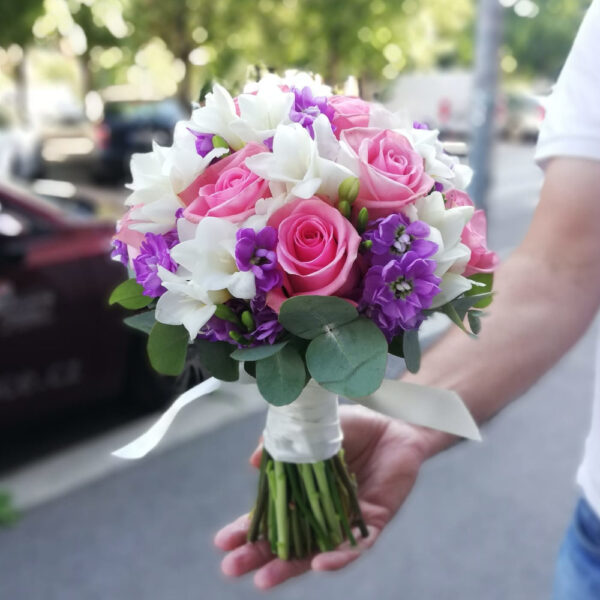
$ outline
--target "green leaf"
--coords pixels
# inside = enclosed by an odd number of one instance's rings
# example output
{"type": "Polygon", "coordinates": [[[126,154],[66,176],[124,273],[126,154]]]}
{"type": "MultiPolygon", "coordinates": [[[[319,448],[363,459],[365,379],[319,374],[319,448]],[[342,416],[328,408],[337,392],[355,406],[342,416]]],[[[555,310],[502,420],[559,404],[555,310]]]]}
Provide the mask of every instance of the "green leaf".
{"type": "Polygon", "coordinates": [[[464,325],[463,320],[457,311],[452,303],[448,303],[440,307],[439,311],[445,314],[462,330],[466,333],[468,332],[464,325]]]}
{"type": "Polygon", "coordinates": [[[203,366],[209,371],[212,376],[223,381],[236,381],[239,377],[239,363],[231,357],[234,346],[226,342],[213,342],[201,339],[197,339],[194,343],[203,366]]]}
{"type": "Polygon", "coordinates": [[[395,356],[402,358],[404,357],[403,344],[403,335],[399,334],[393,338],[389,345],[388,350],[389,353],[395,356]]]}
{"type": "Polygon", "coordinates": [[[244,369],[247,374],[254,378],[256,378],[256,362],[252,361],[246,361],[248,362],[244,362],[244,369]]]}
{"type": "Polygon", "coordinates": [[[0,490],[0,527],[11,525],[15,523],[19,517],[18,513],[13,506],[10,495],[6,492],[0,490]]]}
{"type": "MultiPolygon", "coordinates": [[[[464,294],[467,296],[472,296],[492,293],[494,274],[492,273],[477,273],[470,276],[468,279],[484,284],[483,286],[474,286],[464,294]]],[[[492,295],[479,301],[475,306],[477,308],[485,308],[490,305],[493,299],[492,295]]]]}
{"type": "Polygon", "coordinates": [[[143,295],[143,287],[132,278],[125,281],[120,284],[114,289],[109,298],[109,305],[119,304],[125,308],[133,310],[143,308],[152,302],[153,298],[143,295]]]}
{"type": "Polygon", "coordinates": [[[185,327],[180,326],[166,325],[157,321],[152,328],[147,343],[147,350],[151,365],[158,372],[162,374],[175,376],[181,373],[184,367],[189,339],[189,335],[185,327]]]}
{"type": "Polygon", "coordinates": [[[127,317],[123,320],[126,325],[132,328],[143,332],[149,335],[155,322],[155,311],[154,310],[150,311],[147,311],[127,317]]]}
{"type": "Polygon", "coordinates": [[[417,329],[404,331],[403,336],[403,352],[407,370],[414,374],[419,371],[421,359],[421,352],[417,329]]]}
{"type": "Polygon", "coordinates": [[[464,319],[468,310],[474,307],[482,308],[481,304],[485,304],[487,306],[491,301],[492,294],[490,291],[485,293],[460,297],[453,300],[448,304],[452,305],[458,314],[461,321],[464,319]]]}
{"type": "Polygon", "coordinates": [[[289,340],[283,342],[271,345],[267,344],[251,348],[238,348],[231,354],[231,358],[238,361],[257,361],[268,357],[278,352],[287,344],[289,340]]]}
{"type": "Polygon", "coordinates": [[[470,328],[473,334],[478,335],[481,330],[481,322],[480,317],[477,311],[470,310],[472,311],[468,311],[467,315],[470,328]]]}
{"type": "Polygon", "coordinates": [[[327,330],[351,322],[359,317],[356,308],[347,301],[337,297],[315,296],[296,296],[285,301],[280,308],[279,320],[284,328],[295,335],[305,339],[313,339],[327,330]]]}
{"type": "Polygon", "coordinates": [[[311,341],[306,354],[306,363],[311,376],[326,389],[347,397],[359,397],[367,395],[378,389],[384,377],[387,359],[388,344],[383,334],[373,322],[363,316],[353,321],[331,329],[311,341]]]}
{"type": "Polygon", "coordinates": [[[286,345],[277,353],[256,362],[256,377],[259,390],[264,399],[271,404],[277,406],[283,406],[291,403],[299,396],[306,384],[304,363],[298,351],[292,345],[286,345]]]}

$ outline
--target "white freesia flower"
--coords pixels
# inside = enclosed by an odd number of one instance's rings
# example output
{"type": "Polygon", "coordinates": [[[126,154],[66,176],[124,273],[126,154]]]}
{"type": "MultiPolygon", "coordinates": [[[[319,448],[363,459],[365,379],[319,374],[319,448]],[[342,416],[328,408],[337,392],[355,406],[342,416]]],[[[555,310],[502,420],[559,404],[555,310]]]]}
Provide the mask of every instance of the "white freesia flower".
{"type": "Polygon", "coordinates": [[[406,213],[411,220],[421,220],[428,224],[430,228],[429,239],[438,245],[438,251],[431,257],[437,264],[435,274],[442,278],[440,293],[433,299],[432,308],[439,307],[472,287],[472,282],[461,275],[470,259],[470,249],[461,242],[461,235],[464,227],[470,219],[474,211],[473,207],[463,206],[446,209],[442,194],[438,192],[434,192],[428,196],[417,200],[415,204],[406,208],[406,213]]]}
{"type": "Polygon", "coordinates": [[[262,85],[295,87],[301,90],[305,87],[309,87],[315,96],[330,96],[332,93],[331,87],[324,84],[321,76],[295,70],[286,70],[283,77],[273,73],[267,73],[261,77],[260,81],[248,81],[244,87],[244,93],[255,93],[262,85]]]}
{"type": "Polygon", "coordinates": [[[217,83],[213,88],[212,92],[208,93],[205,100],[205,105],[193,111],[191,118],[193,128],[201,133],[212,133],[223,137],[234,150],[239,150],[245,143],[232,128],[233,124],[240,120],[236,112],[234,101],[228,91],[217,83]]]}
{"type": "Polygon", "coordinates": [[[240,117],[231,124],[231,129],[245,142],[261,142],[273,136],[278,125],[290,122],[289,116],[294,100],[294,95],[290,92],[284,92],[277,86],[267,83],[259,84],[256,94],[241,94],[238,98],[240,117]]]}
{"type": "MultiPolygon", "coordinates": [[[[271,182],[284,183],[286,191],[300,198],[309,198],[317,193],[321,193],[330,197],[336,197],[339,184],[346,178],[353,175],[350,170],[334,162],[319,155],[317,142],[311,138],[307,130],[295,122],[288,125],[280,125],[275,132],[272,153],[262,153],[246,158],[246,166],[256,174],[271,182]]],[[[280,187],[272,186],[272,193],[281,193],[280,187]]],[[[327,119],[323,114],[314,121],[315,125],[319,119],[327,119]]]]}
{"type": "Polygon", "coordinates": [[[213,159],[227,152],[226,148],[215,148],[203,157],[196,152],[194,135],[188,130],[189,122],[182,121],[176,124],[173,147],[162,147],[154,142],[152,152],[132,155],[131,163],[132,183],[126,185],[132,191],[125,203],[133,208],[130,218],[141,221],[129,227],[142,232],[165,233],[175,226],[175,212],[184,205],[178,195],[200,175],[213,159]]]}
{"type": "MultiPolygon", "coordinates": [[[[156,320],[165,324],[185,326],[192,340],[215,312],[217,304],[224,302],[232,297],[250,299],[256,295],[254,275],[250,271],[244,272],[239,271],[235,260],[236,226],[228,221],[207,216],[197,225],[193,237],[174,246],[170,252],[173,259],[180,266],[174,274],[159,266],[158,273],[167,291],[159,298],[156,309],[156,320]]],[[[192,232],[188,226],[179,231],[187,238],[192,232]]]]}

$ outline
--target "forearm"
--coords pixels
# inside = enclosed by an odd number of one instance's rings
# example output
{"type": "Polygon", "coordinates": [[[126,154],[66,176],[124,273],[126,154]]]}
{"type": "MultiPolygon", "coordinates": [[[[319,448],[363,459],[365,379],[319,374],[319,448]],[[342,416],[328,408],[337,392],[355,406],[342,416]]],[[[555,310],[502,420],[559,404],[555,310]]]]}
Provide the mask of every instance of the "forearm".
{"type": "MultiPolygon", "coordinates": [[[[526,239],[497,272],[494,284],[497,294],[482,323],[482,331],[476,340],[455,328],[425,355],[421,369],[417,375],[406,374],[404,380],[454,390],[459,393],[478,423],[486,421],[529,387],[561,357],[579,338],[594,318],[600,299],[600,287],[597,272],[600,254],[596,224],[588,224],[597,214],[600,197],[580,200],[571,188],[568,197],[555,181],[564,181],[565,175],[581,167],[582,194],[597,189],[598,166],[588,170],[589,163],[561,160],[549,173],[540,205],[526,239]],[[566,215],[557,210],[569,201],[566,215]]],[[[421,428],[425,455],[429,456],[444,449],[456,440],[452,436],[421,428]]]]}

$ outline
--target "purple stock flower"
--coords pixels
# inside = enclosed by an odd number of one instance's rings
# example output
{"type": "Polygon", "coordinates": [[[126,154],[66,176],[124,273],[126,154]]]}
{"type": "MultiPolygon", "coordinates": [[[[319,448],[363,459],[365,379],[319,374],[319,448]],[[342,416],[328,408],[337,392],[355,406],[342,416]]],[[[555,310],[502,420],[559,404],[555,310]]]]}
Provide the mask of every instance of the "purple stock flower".
{"type": "Polygon", "coordinates": [[[432,300],[439,292],[441,279],[434,274],[436,267],[436,261],[419,257],[415,252],[409,251],[397,259],[390,260],[386,265],[375,265],[369,268],[365,277],[360,309],[379,326],[389,341],[401,331],[418,327],[424,318],[423,311],[431,306],[432,300]]]}
{"type": "Polygon", "coordinates": [[[146,233],[143,241],[140,247],[140,254],[133,260],[133,264],[136,275],[136,280],[144,289],[143,294],[150,297],[158,297],[166,291],[158,274],[158,266],[161,266],[169,271],[174,272],[177,270],[177,265],[170,255],[169,251],[174,245],[178,243],[178,237],[176,232],[173,230],[163,235],[151,233],[146,233]]]}
{"type": "Polygon", "coordinates": [[[263,343],[274,344],[279,334],[284,330],[280,323],[279,324],[277,313],[266,304],[266,300],[264,296],[256,296],[250,304],[256,326],[255,330],[252,334],[255,340],[263,343]]]}
{"type": "Polygon", "coordinates": [[[236,236],[237,240],[235,250],[236,264],[241,271],[252,271],[255,277],[257,292],[267,292],[276,287],[282,286],[282,275],[277,263],[276,249],[277,241],[277,229],[267,226],[257,233],[251,227],[238,230],[236,236]]]}
{"type": "Polygon", "coordinates": [[[127,245],[123,241],[116,239],[112,240],[113,249],[111,252],[111,258],[119,261],[127,267],[129,258],[127,245]]]}
{"type": "Polygon", "coordinates": [[[332,124],[334,116],[334,109],[329,105],[326,96],[314,96],[310,87],[306,86],[301,90],[293,86],[291,90],[294,94],[295,100],[289,114],[291,121],[297,122],[303,127],[307,129],[313,139],[314,137],[313,122],[320,114],[324,114],[332,124]]]}
{"type": "Polygon", "coordinates": [[[413,129],[429,130],[430,128],[428,124],[421,122],[417,121],[413,121],[413,129]]]}
{"type": "Polygon", "coordinates": [[[442,183],[440,182],[435,182],[434,187],[434,191],[441,192],[444,190],[444,187],[442,183]]]}
{"type": "Polygon", "coordinates": [[[372,242],[369,252],[372,264],[384,265],[390,260],[398,257],[409,251],[414,252],[418,258],[429,258],[439,249],[436,243],[426,239],[430,232],[429,226],[421,221],[412,221],[405,215],[399,212],[377,220],[371,223],[369,228],[364,235],[364,239],[372,242]]]}
{"type": "Polygon", "coordinates": [[[214,316],[202,327],[199,337],[212,341],[224,341],[239,347],[252,347],[267,344],[273,344],[284,329],[279,322],[276,313],[266,305],[266,298],[262,295],[257,295],[249,304],[238,299],[232,299],[225,303],[239,319],[246,309],[251,312],[255,325],[254,330],[248,331],[241,325],[241,320],[237,323],[214,316]],[[242,344],[232,338],[231,333],[239,339],[245,339],[250,343],[242,344]]]}
{"type": "Polygon", "coordinates": [[[263,144],[267,147],[270,152],[274,151],[273,150],[273,148],[274,136],[270,136],[272,137],[266,138],[267,139],[263,140],[263,144]]]}
{"type": "Polygon", "coordinates": [[[213,140],[214,134],[208,133],[200,133],[188,128],[188,131],[194,135],[195,139],[195,145],[197,154],[204,157],[212,151],[214,147],[213,140]]]}

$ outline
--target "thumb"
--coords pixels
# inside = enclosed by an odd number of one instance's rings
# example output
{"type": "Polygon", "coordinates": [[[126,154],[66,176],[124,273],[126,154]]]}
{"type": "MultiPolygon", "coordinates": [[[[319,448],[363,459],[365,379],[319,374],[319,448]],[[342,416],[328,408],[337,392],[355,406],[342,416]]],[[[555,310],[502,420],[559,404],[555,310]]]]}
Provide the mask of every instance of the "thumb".
{"type": "Polygon", "coordinates": [[[258,469],[260,467],[261,457],[263,449],[262,437],[261,435],[258,445],[252,453],[249,460],[250,464],[258,469]]]}

